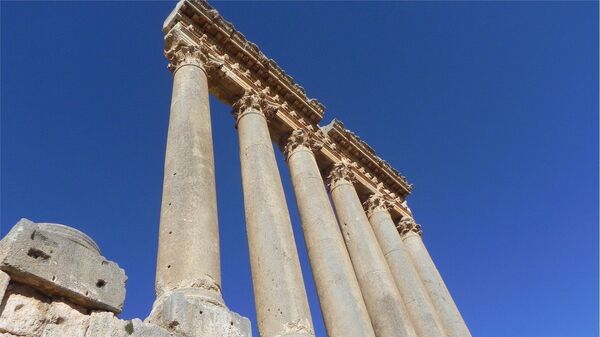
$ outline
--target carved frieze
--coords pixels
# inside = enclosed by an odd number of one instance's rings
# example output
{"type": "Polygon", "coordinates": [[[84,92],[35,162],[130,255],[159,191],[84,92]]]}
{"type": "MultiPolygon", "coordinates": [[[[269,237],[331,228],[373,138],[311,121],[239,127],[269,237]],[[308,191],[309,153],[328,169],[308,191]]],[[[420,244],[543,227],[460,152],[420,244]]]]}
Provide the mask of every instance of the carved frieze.
{"type": "Polygon", "coordinates": [[[165,22],[163,30],[167,37],[170,31],[179,24],[186,27],[187,34],[197,45],[201,45],[207,48],[210,58],[222,64],[223,68],[220,75],[228,77],[226,82],[233,86],[226,88],[212,88],[221,95],[221,99],[233,104],[232,100],[242,92],[248,90],[260,91],[265,88],[270,87],[273,96],[278,96],[282,102],[287,102],[289,111],[295,111],[312,124],[318,123],[323,118],[324,106],[317,100],[306,97],[306,91],[278,66],[276,62],[264,55],[256,45],[246,39],[244,35],[237,31],[233,25],[225,20],[205,1],[192,1],[188,0],[181,2],[165,22]]]}

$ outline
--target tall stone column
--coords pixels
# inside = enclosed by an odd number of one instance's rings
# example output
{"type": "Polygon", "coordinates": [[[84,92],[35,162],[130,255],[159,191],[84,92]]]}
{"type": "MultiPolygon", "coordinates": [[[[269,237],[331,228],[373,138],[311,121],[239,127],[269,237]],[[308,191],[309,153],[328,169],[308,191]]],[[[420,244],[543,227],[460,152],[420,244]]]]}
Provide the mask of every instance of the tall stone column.
{"type": "Polygon", "coordinates": [[[329,176],[329,187],[345,243],[351,259],[376,336],[381,337],[417,337],[411,324],[402,299],[382,252],[364,211],[356,191],[352,183],[353,175],[349,162],[345,160],[334,165],[329,176]]]}
{"type": "Polygon", "coordinates": [[[398,228],[403,240],[405,246],[424,285],[443,325],[446,333],[448,337],[472,337],[460,313],[424,244],[421,237],[422,232],[420,225],[416,224],[412,218],[404,217],[398,225],[398,228]]]}
{"type": "Polygon", "coordinates": [[[315,145],[314,137],[303,130],[298,129],[291,134],[283,146],[289,168],[299,210],[304,235],[312,270],[327,331],[328,337],[375,337],[374,333],[350,259],[340,232],[336,218],[332,207],[312,149],[315,145]]]}
{"type": "Polygon", "coordinates": [[[405,304],[414,327],[418,336],[435,337],[446,337],[442,325],[417,272],[411,260],[397,231],[396,227],[388,210],[391,205],[391,201],[381,194],[377,193],[370,196],[363,205],[378,241],[386,259],[405,304]]]}
{"type": "Polygon", "coordinates": [[[212,137],[206,67],[207,59],[200,46],[190,45],[175,36],[182,27],[177,26],[166,36],[167,46],[166,55],[170,62],[169,68],[173,71],[174,79],[165,161],[163,191],[159,235],[156,281],[156,298],[151,312],[147,320],[180,336],[245,337],[251,336],[250,321],[227,309],[221,295],[220,255],[212,137]]]}
{"type": "Polygon", "coordinates": [[[164,170],[164,177],[159,236],[156,283],[157,297],[174,290],[183,291],[221,302],[221,282],[219,240],[212,137],[207,76],[204,66],[206,58],[198,46],[187,45],[183,42],[175,39],[165,53],[170,62],[169,68],[173,71],[173,89],[164,170]]]}
{"type": "Polygon", "coordinates": [[[300,265],[284,193],[266,120],[274,113],[264,97],[247,92],[234,106],[233,110],[236,120],[239,137],[242,180],[246,222],[258,324],[260,335],[264,337],[287,336],[285,337],[315,336],[300,265]]]}

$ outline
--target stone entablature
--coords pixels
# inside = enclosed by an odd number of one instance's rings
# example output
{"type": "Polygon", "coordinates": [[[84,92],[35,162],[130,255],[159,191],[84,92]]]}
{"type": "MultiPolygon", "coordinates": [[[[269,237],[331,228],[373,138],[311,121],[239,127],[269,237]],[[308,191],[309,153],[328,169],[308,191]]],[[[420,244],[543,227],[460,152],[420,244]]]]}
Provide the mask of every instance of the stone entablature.
{"type": "Polygon", "coordinates": [[[173,70],[182,62],[194,62],[203,67],[209,79],[209,89],[214,96],[228,104],[235,105],[241,98],[253,95],[268,103],[268,109],[262,109],[269,122],[271,136],[275,142],[282,143],[292,131],[300,129],[322,144],[315,152],[325,172],[327,167],[346,158],[355,163],[354,169],[357,183],[362,191],[379,192],[387,195],[394,204],[391,211],[395,219],[411,215],[409,210],[403,204],[413,188],[400,173],[376,155],[373,149],[351,132],[339,121],[335,120],[329,125],[319,128],[318,124],[324,116],[324,106],[317,100],[308,98],[304,89],[299,85],[272,60],[265,56],[254,43],[250,42],[205,1],[184,0],[180,2],[165,22],[163,28],[165,35],[165,53],[170,62],[169,67],[173,70]],[[197,61],[189,61],[190,57],[195,55],[197,61]]]}
{"type": "Polygon", "coordinates": [[[163,26],[163,31],[166,35],[167,51],[170,47],[170,35],[182,38],[191,44],[205,45],[208,59],[218,65],[218,70],[213,74],[209,75],[213,81],[210,86],[211,93],[228,104],[233,104],[246,91],[262,92],[267,91],[278,103],[282,105],[279,112],[282,118],[300,116],[310,124],[316,124],[323,118],[324,106],[317,100],[308,98],[304,89],[300,86],[273,61],[264,55],[255,44],[249,41],[230,23],[225,20],[206,1],[182,1],[167,19],[163,26]]]}
{"type": "Polygon", "coordinates": [[[61,225],[20,221],[0,243],[0,337],[101,337],[252,337],[250,321],[227,308],[221,292],[221,265],[209,92],[232,107],[239,143],[244,209],[258,329],[261,337],[315,337],[298,251],[273,145],[279,144],[288,165],[307,249],[328,337],[472,337],[421,239],[421,227],[415,223],[405,200],[412,189],[406,178],[375,154],[374,150],[337,120],[320,128],[324,107],[316,100],[307,98],[305,91],[204,1],[181,0],[164,24],[165,52],[174,79],[166,150],[156,275],[156,300],[147,320],[122,321],[115,316],[123,308],[126,274],[117,265],[101,256],[99,247],[83,233],[61,225]]]}
{"type": "Polygon", "coordinates": [[[386,190],[386,194],[394,194],[404,200],[412,192],[412,186],[403,175],[378,156],[370,146],[351,131],[347,129],[341,121],[334,119],[331,123],[321,128],[326,135],[336,142],[348,156],[354,160],[360,167],[359,171],[365,175],[365,177],[375,182],[384,184],[386,190]]]}

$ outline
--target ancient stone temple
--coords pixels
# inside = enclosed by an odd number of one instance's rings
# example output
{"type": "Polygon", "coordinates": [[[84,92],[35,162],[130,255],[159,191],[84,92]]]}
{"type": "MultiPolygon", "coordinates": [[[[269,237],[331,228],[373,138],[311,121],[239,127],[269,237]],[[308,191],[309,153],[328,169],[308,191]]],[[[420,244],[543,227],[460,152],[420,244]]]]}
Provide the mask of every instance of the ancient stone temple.
{"type": "Polygon", "coordinates": [[[103,258],[95,242],[84,234],[66,226],[21,220],[0,243],[0,295],[3,299],[0,314],[0,336],[48,336],[99,337],[114,336],[243,337],[252,336],[249,320],[229,310],[221,291],[221,266],[209,94],[231,106],[239,141],[244,207],[258,329],[261,337],[310,337],[315,335],[301,268],[296,244],[274,151],[283,151],[290,171],[308,254],[328,337],[470,337],[470,333],[423,242],[421,226],[416,223],[406,201],[412,189],[406,178],[376,155],[375,151],[337,120],[322,125],[325,108],[318,100],[308,98],[304,89],[205,2],[185,0],[178,3],[163,25],[165,52],[174,80],[165,161],[156,273],[156,297],[150,316],[144,320],[123,321],[117,318],[125,297],[125,272],[114,263],[103,258]]]}

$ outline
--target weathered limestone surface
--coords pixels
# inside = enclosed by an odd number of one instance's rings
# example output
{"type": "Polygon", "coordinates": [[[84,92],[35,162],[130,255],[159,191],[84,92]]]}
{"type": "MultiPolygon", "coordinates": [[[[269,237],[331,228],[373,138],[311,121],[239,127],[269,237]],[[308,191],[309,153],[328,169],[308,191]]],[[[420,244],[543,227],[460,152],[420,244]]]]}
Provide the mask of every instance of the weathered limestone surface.
{"type": "Polygon", "coordinates": [[[112,312],[104,311],[91,311],[63,299],[50,296],[42,293],[30,286],[11,282],[3,299],[0,309],[0,336],[5,337],[17,336],[22,337],[188,337],[183,335],[179,335],[152,324],[144,323],[138,319],[130,321],[119,320],[112,312]]]}
{"type": "Polygon", "coordinates": [[[230,311],[225,307],[217,303],[211,303],[200,297],[196,298],[180,293],[176,292],[168,296],[162,296],[154,306],[152,312],[146,322],[161,326],[166,327],[171,331],[187,336],[234,337],[252,337],[250,320],[230,311]]]}
{"type": "Polygon", "coordinates": [[[2,301],[2,312],[0,312],[0,332],[3,332],[21,336],[39,336],[46,324],[46,318],[50,304],[47,297],[32,288],[22,285],[15,284],[8,287],[2,301]]]}
{"type": "Polygon", "coordinates": [[[169,68],[174,72],[173,91],[166,153],[157,268],[156,292],[157,297],[147,321],[185,336],[244,337],[251,336],[249,321],[228,310],[222,298],[221,289],[220,253],[212,137],[207,73],[205,68],[207,59],[203,50],[182,39],[179,25],[165,36],[166,49],[165,54],[170,62],[169,68]],[[185,252],[180,251],[185,246],[185,252]]]}
{"type": "Polygon", "coordinates": [[[87,308],[109,310],[117,313],[121,311],[125,297],[125,283],[127,279],[123,270],[116,264],[102,257],[97,247],[89,237],[76,230],[65,226],[53,224],[37,224],[25,219],[21,219],[0,243],[0,268],[9,275],[12,280],[39,288],[50,294],[64,297],[87,308]]]}
{"type": "Polygon", "coordinates": [[[395,284],[382,252],[364,211],[356,191],[352,183],[352,171],[348,162],[343,161],[334,165],[329,177],[329,187],[344,239],[376,334],[379,337],[416,337],[401,296],[395,284]]]}
{"type": "MultiPolygon", "coordinates": [[[[99,255],[99,249],[91,239],[75,229],[63,225],[47,224],[37,224],[22,218],[0,243],[1,265],[5,272],[0,271],[0,337],[184,337],[189,337],[140,320],[124,321],[116,317],[112,306],[106,305],[99,306],[100,301],[115,299],[101,292],[85,291],[91,287],[97,287],[99,279],[103,281],[101,288],[113,289],[114,293],[109,295],[124,297],[124,285],[126,277],[122,269],[99,255]]],[[[121,309],[122,298],[118,300],[121,309]]],[[[236,337],[250,335],[230,335],[236,337]]]]}
{"type": "Polygon", "coordinates": [[[390,214],[387,210],[390,206],[388,201],[382,194],[372,194],[364,204],[371,225],[387,261],[397,286],[401,294],[414,327],[418,336],[435,337],[446,337],[442,325],[415,268],[405,248],[390,214]]]}
{"type": "Polygon", "coordinates": [[[9,284],[10,280],[10,279],[9,275],[1,271],[0,272],[0,298],[3,298],[6,290],[9,284]]]}
{"type": "Polygon", "coordinates": [[[233,106],[238,131],[245,214],[258,326],[261,337],[290,336],[315,336],[297,251],[285,197],[265,116],[271,114],[269,104],[257,95],[247,93],[233,106]]]}
{"type": "Polygon", "coordinates": [[[173,90],[165,162],[157,263],[156,292],[158,297],[170,291],[181,289],[194,290],[213,301],[222,301],[221,290],[220,256],[212,136],[207,76],[203,67],[204,56],[198,47],[190,46],[174,37],[167,41],[166,54],[174,71],[173,90]],[[181,247],[185,247],[185,253],[181,253],[181,247]]]}
{"type": "Polygon", "coordinates": [[[340,232],[339,227],[311,147],[318,146],[306,131],[298,129],[288,138],[284,149],[289,167],[303,228],[304,235],[312,270],[327,331],[328,337],[374,337],[374,333],[350,259],[340,232]]]}
{"type": "Polygon", "coordinates": [[[423,284],[427,291],[431,300],[437,311],[446,333],[450,337],[472,337],[440,274],[426,248],[422,240],[420,226],[414,222],[412,218],[405,218],[398,224],[406,248],[421,279],[423,284]]]}

